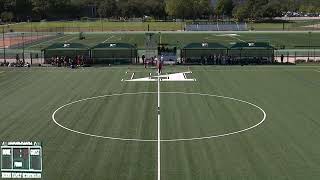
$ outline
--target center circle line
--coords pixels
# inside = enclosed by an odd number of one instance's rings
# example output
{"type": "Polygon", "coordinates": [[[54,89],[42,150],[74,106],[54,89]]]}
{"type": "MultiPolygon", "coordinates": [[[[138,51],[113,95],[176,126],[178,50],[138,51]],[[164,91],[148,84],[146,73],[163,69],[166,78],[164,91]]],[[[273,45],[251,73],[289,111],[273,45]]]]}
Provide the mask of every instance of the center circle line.
{"type": "MultiPolygon", "coordinates": [[[[265,111],[259,106],[253,103],[243,100],[231,97],[224,96],[220,95],[211,94],[199,93],[177,92],[160,92],[160,94],[176,94],[195,95],[204,96],[215,97],[232,100],[248,104],[258,109],[263,113],[263,117],[261,121],[254,125],[247,128],[222,134],[215,135],[190,138],[186,138],[166,139],[162,139],[159,141],[164,142],[168,142],[189,141],[202,140],[223,137],[246,132],[259,126],[263,123],[265,122],[267,115],[265,111]]],[[[157,94],[157,92],[137,92],[135,93],[126,93],[114,94],[104,95],[86,98],[74,101],[71,102],[63,105],[56,109],[51,116],[54,123],[58,126],[66,130],[74,133],[92,137],[97,138],[124,141],[149,142],[156,142],[159,140],[155,139],[149,139],[129,138],[125,138],[106,136],[92,134],[79,131],[66,127],[57,122],[55,116],[57,112],[66,107],[80,102],[89,100],[102,98],[107,97],[119,96],[128,95],[151,94],[157,94]]]]}

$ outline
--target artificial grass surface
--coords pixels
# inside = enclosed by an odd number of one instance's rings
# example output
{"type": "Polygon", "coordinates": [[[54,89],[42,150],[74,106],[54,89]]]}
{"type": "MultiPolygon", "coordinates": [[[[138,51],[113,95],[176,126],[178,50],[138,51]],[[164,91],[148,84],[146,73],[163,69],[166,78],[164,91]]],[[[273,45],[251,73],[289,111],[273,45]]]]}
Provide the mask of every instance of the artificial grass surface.
{"type": "MultiPolygon", "coordinates": [[[[295,46],[316,46],[320,46],[319,42],[320,38],[319,32],[314,32],[309,36],[308,32],[237,32],[214,33],[210,32],[196,33],[169,33],[161,32],[161,43],[166,44],[174,45],[180,48],[182,48],[190,43],[197,42],[197,43],[208,42],[213,42],[220,43],[228,47],[232,46],[235,42],[267,42],[276,48],[287,48],[285,49],[295,48],[295,46]]],[[[129,33],[120,32],[116,33],[85,33],[85,40],[79,40],[79,33],[65,34],[64,36],[60,37],[47,41],[40,42],[28,45],[26,45],[26,49],[36,50],[40,50],[54,43],[60,42],[61,43],[67,42],[70,43],[81,43],[92,47],[97,44],[104,42],[110,42],[115,43],[120,42],[129,43],[135,45],[140,49],[145,49],[145,40],[146,38],[145,33],[129,33]]],[[[160,33],[156,33],[155,39],[158,43],[160,41],[159,34],[160,33]]]]}
{"type": "MultiPolygon", "coordinates": [[[[187,179],[320,179],[320,146],[318,141],[320,137],[319,104],[320,75],[318,66],[249,66],[245,67],[207,66],[194,66],[189,68],[182,66],[175,67],[165,67],[165,72],[182,72],[190,69],[197,82],[161,82],[161,92],[189,92],[215,94],[242,99],[258,105],[267,113],[267,119],[263,124],[249,131],[239,134],[219,138],[191,141],[161,142],[161,178],[170,180],[187,179]]],[[[51,116],[54,110],[66,103],[84,98],[109,94],[133,92],[157,92],[156,82],[120,82],[123,77],[133,72],[147,75],[154,70],[146,70],[139,66],[121,67],[111,68],[90,68],[73,70],[62,68],[0,69],[0,139],[4,141],[43,141],[43,179],[156,179],[157,171],[157,142],[128,142],[90,137],[66,131],[53,123],[51,116]]],[[[56,118],[58,122],[70,128],[103,136],[116,136],[130,138],[156,139],[157,131],[157,94],[139,94],[107,97],[81,102],[63,109],[57,113],[56,118]]],[[[186,138],[213,135],[247,127],[258,122],[262,115],[260,111],[247,105],[219,98],[177,94],[161,94],[161,138],[186,138]]]]}

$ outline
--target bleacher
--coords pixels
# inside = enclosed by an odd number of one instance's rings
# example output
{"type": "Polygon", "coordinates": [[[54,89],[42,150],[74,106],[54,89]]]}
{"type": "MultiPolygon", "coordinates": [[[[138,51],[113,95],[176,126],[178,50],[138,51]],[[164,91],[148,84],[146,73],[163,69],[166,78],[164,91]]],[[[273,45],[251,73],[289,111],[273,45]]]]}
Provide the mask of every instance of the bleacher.
{"type": "Polygon", "coordinates": [[[206,23],[200,22],[202,23],[197,23],[187,24],[185,28],[186,31],[246,31],[248,30],[247,25],[246,23],[235,23],[237,22],[229,23],[214,22],[206,23]]]}

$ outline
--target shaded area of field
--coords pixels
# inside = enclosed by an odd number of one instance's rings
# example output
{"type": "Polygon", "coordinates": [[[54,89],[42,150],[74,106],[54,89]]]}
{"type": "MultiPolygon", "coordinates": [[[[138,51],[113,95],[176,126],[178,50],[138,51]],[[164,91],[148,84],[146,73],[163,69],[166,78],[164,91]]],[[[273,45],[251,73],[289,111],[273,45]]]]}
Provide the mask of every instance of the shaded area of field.
{"type": "MultiPolygon", "coordinates": [[[[185,142],[163,142],[161,149],[161,179],[173,180],[178,179],[216,179],[220,180],[229,179],[291,179],[295,180],[304,179],[317,180],[320,176],[320,145],[318,141],[320,134],[318,130],[320,125],[318,108],[320,84],[319,66],[277,66],[226,67],[196,66],[188,68],[183,66],[165,67],[165,71],[174,72],[189,70],[193,71],[192,75],[198,81],[189,83],[161,82],[161,91],[197,92],[222,95],[241,99],[260,105],[267,112],[267,119],[262,125],[246,133],[215,139],[185,142]]],[[[157,174],[156,159],[156,143],[148,142],[126,142],[88,137],[63,130],[52,122],[51,115],[55,109],[66,103],[83,98],[107,94],[148,91],[154,92],[158,89],[154,82],[125,83],[120,81],[126,73],[136,72],[147,74],[155,71],[136,66],[131,67],[103,68],[89,68],[72,70],[64,68],[46,68],[16,69],[0,68],[0,139],[6,141],[43,141],[44,175],[45,179],[138,179],[144,180],[155,179],[157,174]]],[[[156,95],[121,96],[81,103],[66,109],[57,114],[58,121],[72,128],[102,135],[118,135],[145,138],[156,137],[156,104],[157,100],[156,95]]],[[[262,115],[247,107],[222,100],[172,94],[174,95],[161,96],[161,128],[162,138],[208,135],[213,129],[217,132],[235,128],[241,128],[255,122],[262,115]]]]}

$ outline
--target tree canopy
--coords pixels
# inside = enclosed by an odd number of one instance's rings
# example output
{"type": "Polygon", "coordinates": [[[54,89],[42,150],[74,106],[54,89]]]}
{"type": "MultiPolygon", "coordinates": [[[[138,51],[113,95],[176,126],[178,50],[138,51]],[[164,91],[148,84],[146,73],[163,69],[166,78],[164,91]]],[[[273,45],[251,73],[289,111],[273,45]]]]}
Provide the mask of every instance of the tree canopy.
{"type": "Polygon", "coordinates": [[[73,19],[82,17],[119,18],[132,18],[136,17],[140,18],[146,16],[152,17],[156,19],[176,18],[189,19],[200,19],[215,16],[219,17],[226,16],[240,20],[249,19],[253,19],[270,18],[278,16],[285,11],[299,11],[307,13],[320,13],[320,0],[281,0],[281,4],[279,0],[247,0],[243,1],[227,0],[219,0],[214,7],[210,5],[210,0],[15,0],[0,0],[0,15],[2,21],[22,21],[46,19],[73,19]]]}

